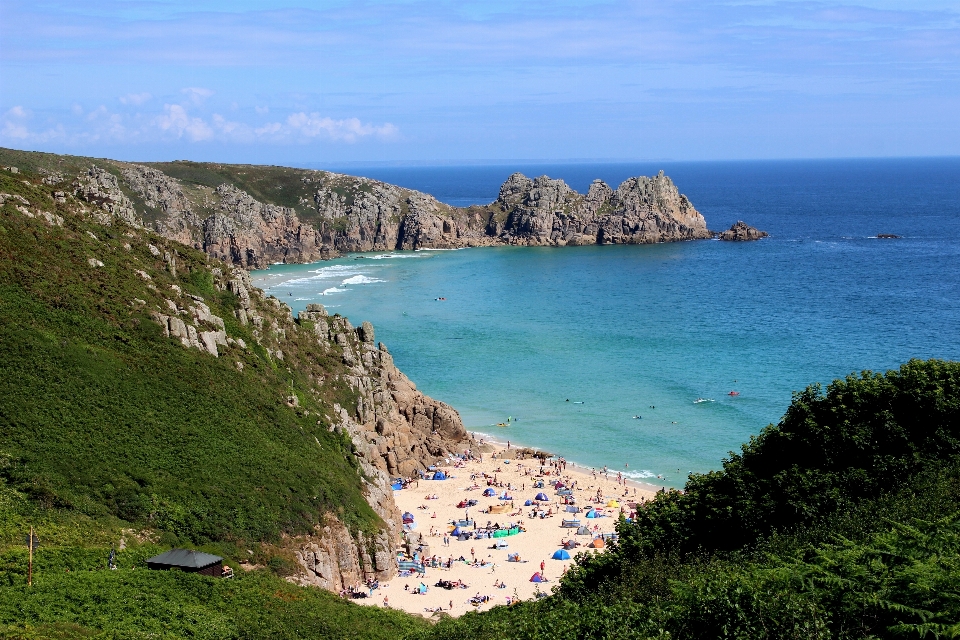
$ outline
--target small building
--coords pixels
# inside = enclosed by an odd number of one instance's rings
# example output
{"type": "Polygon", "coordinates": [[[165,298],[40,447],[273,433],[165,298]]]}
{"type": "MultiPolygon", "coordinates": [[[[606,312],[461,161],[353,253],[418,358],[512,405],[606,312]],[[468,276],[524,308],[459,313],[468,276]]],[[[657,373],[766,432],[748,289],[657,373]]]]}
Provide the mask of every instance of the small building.
{"type": "Polygon", "coordinates": [[[166,570],[175,569],[187,572],[216,577],[221,577],[223,573],[222,557],[197,551],[184,549],[172,549],[172,550],[151,558],[146,561],[148,568],[154,570],[166,570]]]}

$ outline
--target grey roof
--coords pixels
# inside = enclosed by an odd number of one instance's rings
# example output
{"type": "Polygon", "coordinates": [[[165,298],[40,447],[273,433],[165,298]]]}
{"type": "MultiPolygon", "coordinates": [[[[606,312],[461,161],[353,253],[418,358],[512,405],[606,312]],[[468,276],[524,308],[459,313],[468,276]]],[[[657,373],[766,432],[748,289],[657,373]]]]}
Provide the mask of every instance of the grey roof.
{"type": "Polygon", "coordinates": [[[172,550],[151,558],[146,561],[148,564],[159,564],[171,566],[193,568],[200,569],[222,561],[222,557],[198,551],[183,549],[172,549],[172,550]]]}

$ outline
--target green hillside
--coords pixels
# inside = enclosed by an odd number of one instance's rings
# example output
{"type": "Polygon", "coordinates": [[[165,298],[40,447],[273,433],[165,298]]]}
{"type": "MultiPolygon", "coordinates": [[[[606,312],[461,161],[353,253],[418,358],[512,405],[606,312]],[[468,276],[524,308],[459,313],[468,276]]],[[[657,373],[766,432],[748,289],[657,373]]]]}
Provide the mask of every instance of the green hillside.
{"type": "MultiPolygon", "coordinates": [[[[293,588],[278,577],[291,572],[292,560],[281,544],[284,536],[308,533],[332,513],[355,531],[376,532],[383,524],[364,499],[361,475],[350,438],[329,428],[333,402],[355,407],[354,393],[338,377],[344,369],[338,349],[321,350],[307,332],[266,333],[261,347],[232,314],[240,305],[234,294],[213,286],[226,267],[193,250],[116,221],[111,227],[94,224],[78,213],[76,200],[55,201],[40,176],[22,168],[21,173],[0,172],[0,326],[0,625],[15,625],[9,633],[57,634],[43,623],[66,622],[64,637],[105,629],[127,636],[273,637],[281,626],[288,637],[317,637],[342,627],[344,636],[392,637],[415,622],[409,616],[353,606],[318,590],[293,588]],[[173,286],[204,301],[224,322],[227,336],[248,346],[221,346],[219,359],[167,337],[150,313],[172,296],[173,286]],[[196,577],[124,570],[173,545],[193,546],[223,555],[234,567],[239,558],[269,569],[219,584],[196,577]],[[33,525],[41,539],[34,588],[27,591],[25,535],[33,525]],[[122,541],[118,572],[102,571],[109,551],[122,541]],[[284,347],[283,361],[267,349],[284,347]],[[293,394],[300,400],[294,408],[284,401],[293,394]]],[[[279,303],[264,305],[267,324],[285,312],[279,303]]]]}
{"type": "MultiPolygon", "coordinates": [[[[307,323],[294,323],[277,299],[257,298],[264,320],[259,338],[234,315],[242,303],[226,286],[230,267],[143,229],[92,223],[74,198],[55,199],[56,188],[37,167],[20,161],[20,173],[0,171],[0,551],[0,637],[21,638],[433,638],[438,640],[520,638],[960,638],[960,362],[913,361],[885,374],[866,372],[797,393],[779,424],[766,427],[712,473],[692,476],[683,492],[663,492],[630,522],[619,522],[620,540],[598,555],[582,554],[551,597],[430,624],[415,616],[354,605],[317,589],[296,587],[282,579],[295,568],[286,541],[335,516],[356,532],[376,532],[383,524],[363,497],[363,480],[351,441],[331,427],[332,405],[357,406],[355,393],[343,380],[342,347],[320,348],[307,323]],[[185,305],[201,300],[225,325],[218,358],[165,336],[155,317],[176,293],[185,305]],[[145,570],[143,560],[176,544],[222,554],[230,565],[255,567],[231,581],[145,570]],[[27,586],[25,535],[32,525],[41,537],[32,588],[27,586]],[[118,571],[105,570],[109,550],[117,549],[118,571]]],[[[34,154],[32,162],[69,164],[73,159],[34,154]]],[[[194,172],[193,163],[173,163],[194,172]]]]}
{"type": "Polygon", "coordinates": [[[914,361],[884,375],[869,373],[834,382],[824,394],[818,385],[797,394],[779,425],[769,427],[725,461],[721,471],[691,477],[683,492],[661,493],[632,523],[619,522],[620,541],[601,554],[578,556],[579,565],[566,575],[553,598],[441,623],[422,637],[452,639],[509,638],[960,638],[960,362],[914,361]]]}

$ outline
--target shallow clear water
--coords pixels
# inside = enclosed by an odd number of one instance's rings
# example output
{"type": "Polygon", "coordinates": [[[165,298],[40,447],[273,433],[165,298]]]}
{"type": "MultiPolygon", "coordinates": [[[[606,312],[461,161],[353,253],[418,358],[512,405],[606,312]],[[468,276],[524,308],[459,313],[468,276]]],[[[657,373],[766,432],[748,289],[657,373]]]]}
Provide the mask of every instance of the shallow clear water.
{"type": "MultiPolygon", "coordinates": [[[[398,364],[425,392],[458,408],[468,428],[562,454],[578,463],[624,469],[634,478],[665,476],[660,484],[681,486],[688,472],[717,468],[725,454],[783,414],[793,391],[864,369],[885,370],[913,357],[960,359],[960,159],[932,160],[723,163],[519,167],[524,172],[562,177],[581,191],[597,176],[615,185],[623,178],[664,168],[716,230],[742,218],[774,236],[756,243],[695,242],[658,245],[551,248],[496,248],[355,255],[315,265],[279,265],[253,275],[257,283],[298,310],[314,300],[358,323],[370,319],[398,364]],[[902,240],[878,240],[876,233],[900,233],[902,240]],[[506,428],[496,426],[509,416],[518,420],[506,428]]],[[[491,201],[512,167],[364,169],[363,174],[432,192],[454,204],[491,201]]]]}

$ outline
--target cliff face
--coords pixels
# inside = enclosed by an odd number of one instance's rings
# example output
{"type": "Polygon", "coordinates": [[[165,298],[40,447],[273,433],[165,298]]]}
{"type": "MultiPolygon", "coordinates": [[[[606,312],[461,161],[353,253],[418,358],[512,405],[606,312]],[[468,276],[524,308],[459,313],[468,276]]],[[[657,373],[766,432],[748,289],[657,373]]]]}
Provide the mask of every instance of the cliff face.
{"type": "MultiPolygon", "coordinates": [[[[235,394],[239,381],[255,380],[272,395],[277,406],[320,436],[299,438],[276,447],[296,447],[296,455],[313,460],[334,459],[348,466],[326,476],[334,496],[357,496],[358,513],[365,502],[374,513],[352,518],[342,502],[319,508],[311,534],[284,537],[278,545],[299,562],[298,582],[337,590],[368,577],[391,578],[397,571],[395,552],[403,527],[390,487],[390,477],[407,476],[473,445],[456,410],[423,394],[398,368],[368,322],[354,328],[346,318],[329,315],[321,305],[311,305],[295,319],[289,306],[252,285],[248,272],[239,265],[278,256],[302,260],[318,258],[306,247],[322,247],[319,234],[299,221],[292,209],[264,203],[230,184],[202,192],[149,167],[125,165],[123,174],[95,166],[73,174],[17,170],[0,197],[6,240],[14,234],[25,243],[55,235],[60,243],[46,266],[77,279],[67,289],[76,296],[95,285],[111,292],[108,322],[125,323],[117,336],[142,323],[160,327],[155,338],[194,352],[198,361],[216,364],[225,393],[213,385],[195,391],[212,397],[235,394]],[[141,215],[145,207],[154,210],[153,220],[141,215]],[[184,244],[206,248],[207,256],[184,244]]],[[[315,491],[298,476],[289,487],[290,494],[315,491]]],[[[269,419],[277,414],[266,411],[250,415],[250,423],[269,419]]],[[[157,345],[149,340],[137,348],[152,355],[157,345]]],[[[101,289],[83,294],[100,299],[101,289]]],[[[221,442],[224,434],[207,435],[221,442]]],[[[152,380],[148,371],[136,373],[152,380]]]]}
{"type": "Polygon", "coordinates": [[[655,176],[630,178],[615,189],[597,179],[585,194],[577,193],[561,180],[512,174],[502,185],[497,200],[487,205],[458,208],[444,204],[429,195],[373,180],[320,171],[272,168],[266,177],[267,168],[216,165],[218,172],[200,172],[177,163],[152,166],[112,162],[105,169],[97,164],[82,170],[75,183],[77,196],[109,215],[122,215],[129,223],[146,225],[166,237],[204,250],[208,255],[247,269],[263,268],[272,263],[306,263],[350,252],[502,245],[551,246],[598,244],[640,244],[712,238],[701,215],[663,172],[655,176]]]}
{"type": "MultiPolygon", "coordinates": [[[[306,340],[323,353],[335,355],[347,369],[341,378],[357,394],[356,406],[332,405],[331,428],[351,438],[361,470],[367,501],[386,526],[375,536],[351,533],[335,515],[328,513],[314,535],[288,539],[283,546],[293,551],[302,570],[295,581],[336,591],[370,577],[387,580],[396,574],[395,550],[402,531],[402,522],[390,488],[392,476],[410,476],[445,457],[470,447],[470,438],[456,410],[423,394],[395,365],[385,345],[374,343],[374,328],[368,321],[355,329],[345,317],[329,316],[322,305],[312,304],[294,320],[290,307],[252,286],[248,272],[238,268],[215,272],[216,287],[234,294],[241,303],[235,318],[244,326],[251,326],[254,338],[275,359],[296,367],[303,347],[296,348],[294,338],[306,340]]],[[[195,348],[219,358],[221,348],[250,348],[226,335],[223,319],[213,315],[203,301],[173,291],[164,309],[151,315],[170,338],[177,339],[187,348],[195,348]]],[[[295,395],[284,399],[293,407],[300,403],[295,395]]]]}

